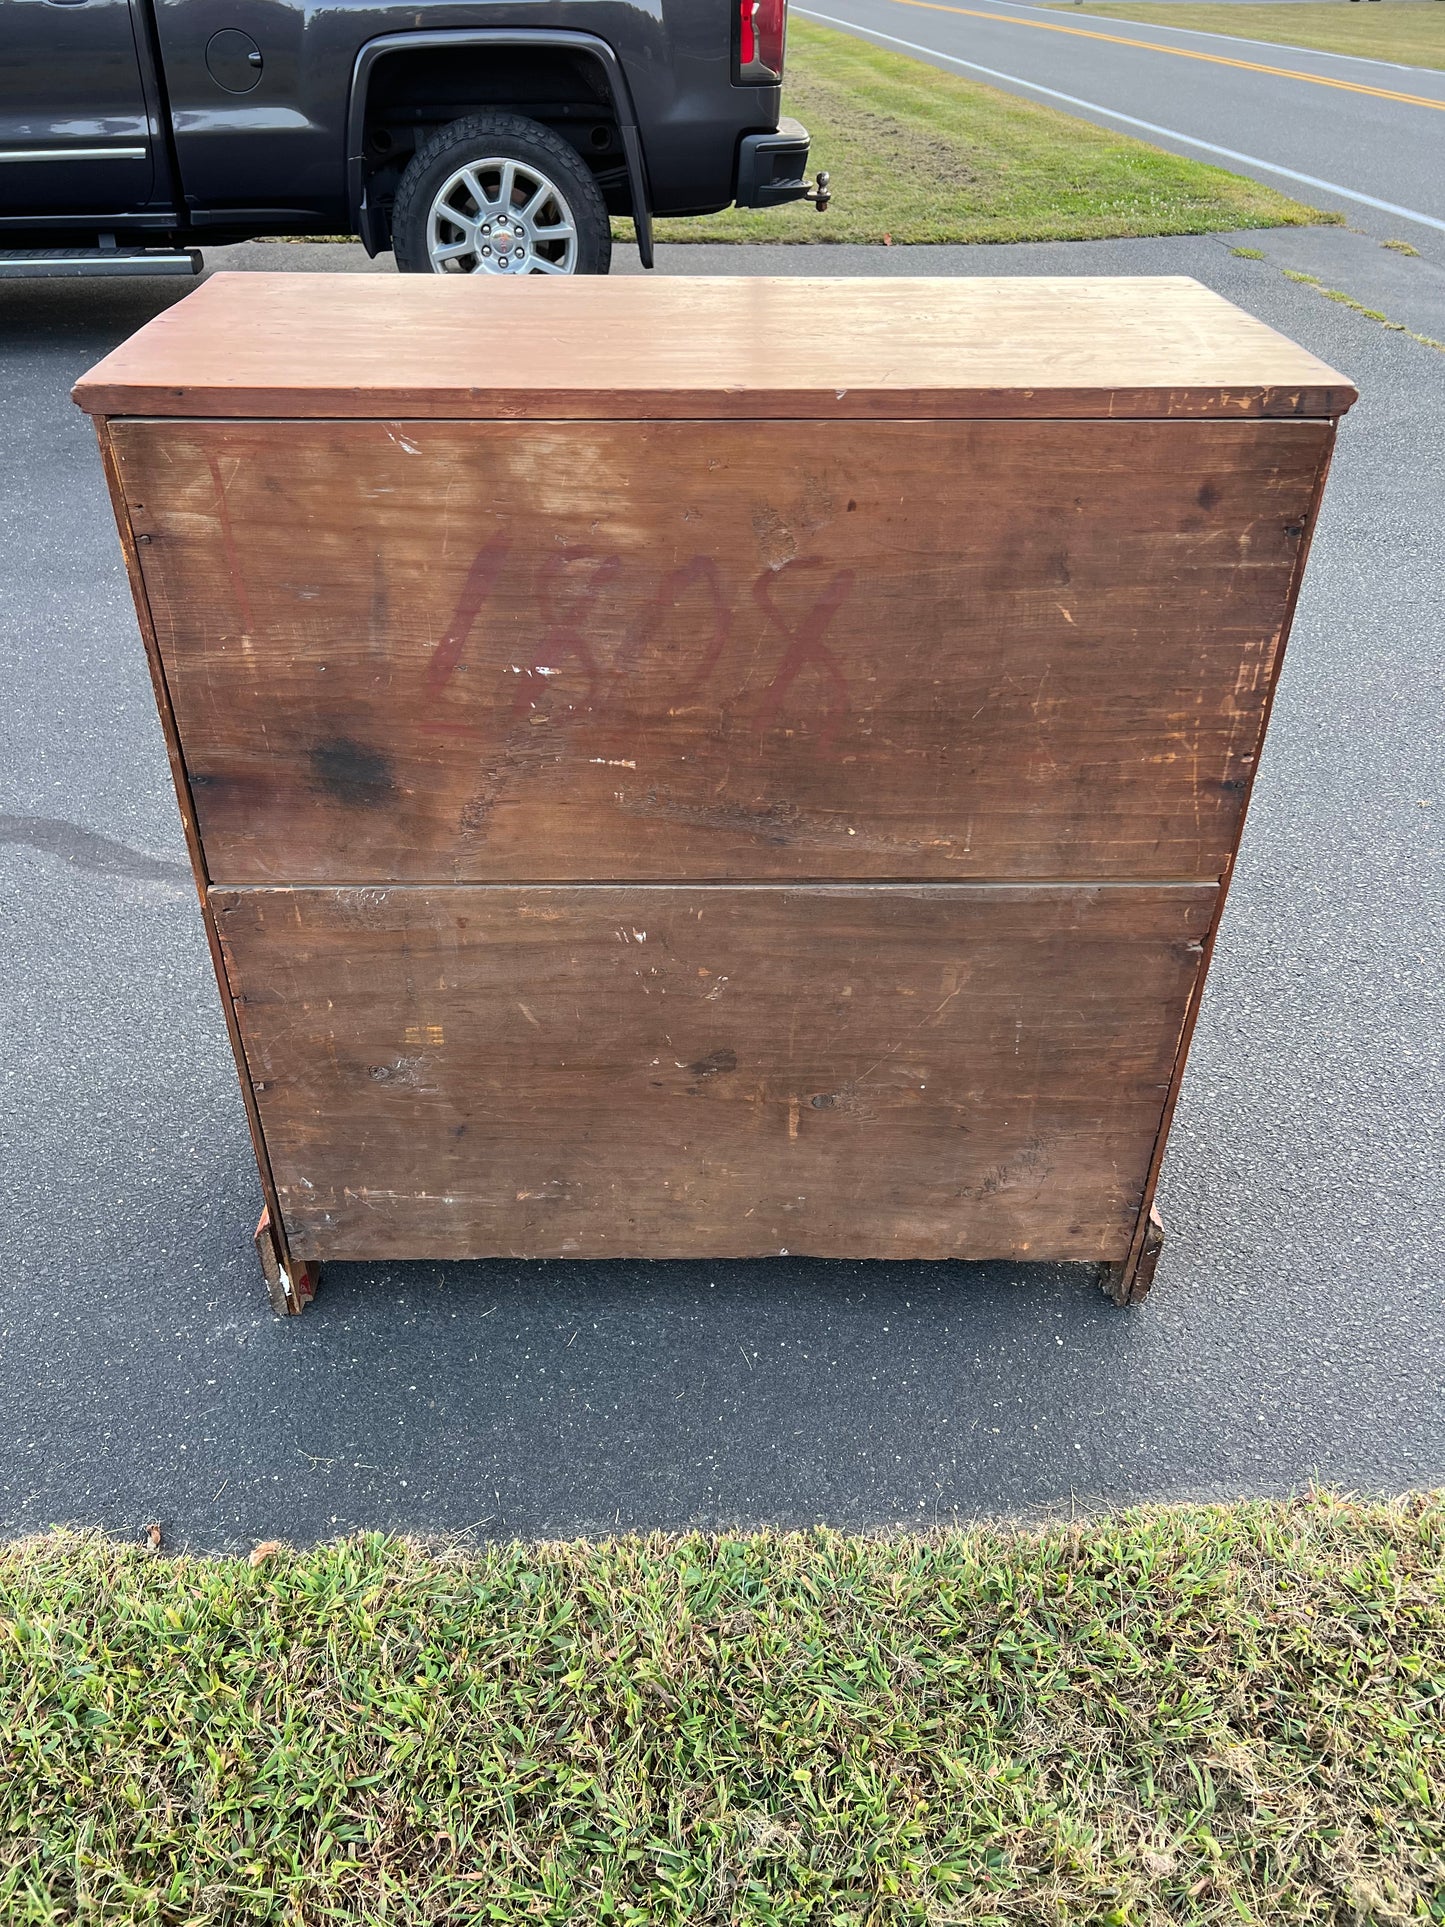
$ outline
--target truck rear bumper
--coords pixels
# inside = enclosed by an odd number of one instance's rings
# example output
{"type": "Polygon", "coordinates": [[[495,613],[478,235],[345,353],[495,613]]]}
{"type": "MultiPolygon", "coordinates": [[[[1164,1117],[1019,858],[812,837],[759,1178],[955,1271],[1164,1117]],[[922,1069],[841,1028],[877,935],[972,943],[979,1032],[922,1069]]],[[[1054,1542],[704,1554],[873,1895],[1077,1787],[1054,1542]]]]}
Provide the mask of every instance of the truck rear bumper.
{"type": "Polygon", "coordinates": [[[747,208],[765,208],[806,197],[811,186],[807,178],[810,138],[806,129],[795,119],[781,118],[776,132],[743,136],[739,148],[736,205],[747,208]]]}

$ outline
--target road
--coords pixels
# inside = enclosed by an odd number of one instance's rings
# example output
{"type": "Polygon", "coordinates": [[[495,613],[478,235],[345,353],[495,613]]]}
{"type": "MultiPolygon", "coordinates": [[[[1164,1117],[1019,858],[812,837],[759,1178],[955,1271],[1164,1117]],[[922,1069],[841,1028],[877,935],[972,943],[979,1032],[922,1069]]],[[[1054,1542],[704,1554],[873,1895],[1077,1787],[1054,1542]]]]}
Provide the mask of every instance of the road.
{"type": "Polygon", "coordinates": [[[1380,237],[1403,237],[1435,259],[1445,260],[1445,73],[1096,16],[1077,8],[1061,11],[997,0],[945,5],[942,0],[826,0],[825,7],[798,6],[803,17],[850,30],[944,68],[1147,140],[1155,145],[1255,177],[1311,205],[1342,212],[1354,225],[1380,237]]]}
{"type": "MultiPolygon", "coordinates": [[[[1439,530],[1445,505],[1445,357],[1205,238],[1015,249],[664,249],[664,272],[1195,273],[1356,378],[1363,395],[1343,431],[1161,1189],[1170,1242],[1149,1304],[1121,1314],[1071,1267],[806,1263],[335,1266],[302,1319],[271,1318],[248,1245],[258,1206],[255,1174],[94,441],[66,391],[90,362],[177,294],[154,284],[9,284],[0,290],[0,664],[0,1223],[0,1533],[66,1519],[126,1532],[159,1520],[171,1543],[223,1549],[273,1535],[303,1542],[355,1527],[533,1535],[761,1522],[852,1527],[1174,1496],[1291,1490],[1314,1478],[1374,1491],[1445,1482],[1445,1098],[1443,1083],[1445,609],[1439,530]]],[[[1331,286],[1376,260],[1428,287],[1439,271],[1329,231],[1331,286]]]]}

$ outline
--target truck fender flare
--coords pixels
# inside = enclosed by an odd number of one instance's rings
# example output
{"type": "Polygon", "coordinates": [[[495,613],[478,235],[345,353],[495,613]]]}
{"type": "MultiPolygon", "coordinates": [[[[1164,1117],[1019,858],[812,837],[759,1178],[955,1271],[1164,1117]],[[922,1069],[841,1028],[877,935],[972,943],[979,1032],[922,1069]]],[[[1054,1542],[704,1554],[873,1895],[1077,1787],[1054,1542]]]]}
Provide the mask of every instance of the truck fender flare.
{"type": "Polygon", "coordinates": [[[398,32],[375,37],[359,48],[354,65],[347,123],[347,181],[349,206],[355,228],[371,256],[383,246],[384,234],[376,210],[367,206],[363,148],[367,95],[371,71],[379,59],[393,52],[467,46],[508,45],[564,48],[586,54],[600,64],[608,86],[624,151],[640,259],[644,268],[653,267],[651,212],[644,157],[629,86],[620,61],[611,46],[598,36],[582,31],[561,29],[463,28],[398,32]]]}

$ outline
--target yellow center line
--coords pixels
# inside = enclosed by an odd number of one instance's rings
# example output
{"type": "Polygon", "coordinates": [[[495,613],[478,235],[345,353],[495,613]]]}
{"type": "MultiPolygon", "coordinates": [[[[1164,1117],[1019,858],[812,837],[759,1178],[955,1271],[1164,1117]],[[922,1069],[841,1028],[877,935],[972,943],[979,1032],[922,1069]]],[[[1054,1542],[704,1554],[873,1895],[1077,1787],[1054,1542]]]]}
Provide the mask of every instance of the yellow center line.
{"type": "Polygon", "coordinates": [[[1416,96],[1348,81],[1312,75],[1259,63],[1149,42],[1123,36],[1054,23],[1047,23],[956,5],[944,4],[944,0],[897,0],[898,4],[1018,25],[1037,30],[1073,35],[1284,78],[1445,112],[1445,100],[1416,96]]]}

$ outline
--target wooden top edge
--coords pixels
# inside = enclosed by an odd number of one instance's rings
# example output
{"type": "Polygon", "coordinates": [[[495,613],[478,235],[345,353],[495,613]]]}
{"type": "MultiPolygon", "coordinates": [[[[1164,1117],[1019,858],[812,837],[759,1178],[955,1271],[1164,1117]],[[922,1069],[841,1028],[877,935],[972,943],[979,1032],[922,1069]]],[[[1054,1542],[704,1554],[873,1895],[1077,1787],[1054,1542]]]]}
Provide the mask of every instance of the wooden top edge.
{"type": "Polygon", "coordinates": [[[1302,348],[1188,277],[811,278],[791,277],[538,278],[370,276],[238,272],[214,275],[104,358],[75,385],[74,400],[93,415],[560,419],[984,417],[1338,416],[1357,398],[1353,384],[1302,348]]]}
{"type": "Polygon", "coordinates": [[[522,406],[506,390],[420,397],[413,391],[364,395],[312,390],[279,399],[273,391],[229,391],[222,395],[192,389],[171,397],[138,396],[132,389],[97,387],[76,400],[96,419],[289,422],[326,420],[567,423],[640,422],[856,421],[905,422],[1243,420],[1334,422],[1358,399],[1353,387],[1328,389],[1188,390],[998,390],[962,397],[915,391],[851,396],[846,405],[831,406],[818,392],[752,393],[733,404],[706,396],[557,391],[544,405],[522,406]]]}
{"type": "Polygon", "coordinates": [[[1102,880],[1071,878],[894,878],[819,876],[779,878],[728,877],[672,879],[618,876],[602,877],[556,877],[533,880],[506,878],[461,881],[447,876],[399,881],[389,877],[333,880],[210,881],[206,887],[209,897],[300,896],[348,896],[361,888],[383,888],[388,899],[452,894],[475,899],[480,890],[494,897],[559,892],[600,895],[605,892],[786,895],[820,896],[886,893],[935,899],[950,894],[962,897],[987,893],[1000,896],[1095,899],[1127,892],[1203,902],[1218,896],[1222,882],[1217,875],[1197,879],[1112,877],[1102,880]]]}

